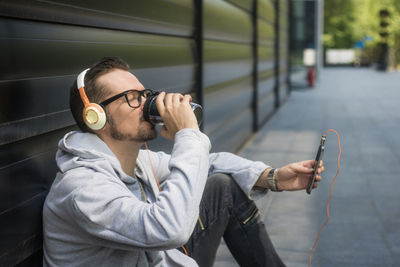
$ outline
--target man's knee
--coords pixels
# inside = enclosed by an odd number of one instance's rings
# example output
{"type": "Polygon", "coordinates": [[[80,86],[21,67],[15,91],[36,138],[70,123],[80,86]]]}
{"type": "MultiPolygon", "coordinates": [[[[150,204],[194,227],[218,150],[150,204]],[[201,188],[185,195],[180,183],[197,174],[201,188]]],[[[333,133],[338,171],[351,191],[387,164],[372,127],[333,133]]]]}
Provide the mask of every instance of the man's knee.
{"type": "Polygon", "coordinates": [[[223,187],[230,186],[234,180],[233,179],[230,175],[223,173],[215,173],[209,177],[207,183],[209,183],[216,187],[223,187]]]}
{"type": "Polygon", "coordinates": [[[242,196],[246,198],[244,193],[237,183],[235,181],[231,175],[224,173],[218,173],[211,175],[208,179],[206,187],[209,187],[209,190],[222,193],[224,195],[229,195],[229,199],[241,198],[242,196]]]}

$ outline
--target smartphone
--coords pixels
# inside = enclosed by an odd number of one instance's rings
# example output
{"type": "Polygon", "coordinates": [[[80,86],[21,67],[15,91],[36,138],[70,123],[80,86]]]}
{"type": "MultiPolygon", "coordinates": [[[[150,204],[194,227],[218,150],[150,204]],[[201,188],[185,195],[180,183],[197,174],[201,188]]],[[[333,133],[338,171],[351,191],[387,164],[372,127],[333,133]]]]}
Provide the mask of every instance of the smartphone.
{"type": "Polygon", "coordinates": [[[319,147],[317,152],[316,159],[315,158],[316,164],[313,173],[312,178],[306,190],[308,194],[311,194],[312,189],[315,182],[316,177],[318,168],[324,152],[325,148],[324,143],[325,145],[326,136],[322,136],[319,147]]]}

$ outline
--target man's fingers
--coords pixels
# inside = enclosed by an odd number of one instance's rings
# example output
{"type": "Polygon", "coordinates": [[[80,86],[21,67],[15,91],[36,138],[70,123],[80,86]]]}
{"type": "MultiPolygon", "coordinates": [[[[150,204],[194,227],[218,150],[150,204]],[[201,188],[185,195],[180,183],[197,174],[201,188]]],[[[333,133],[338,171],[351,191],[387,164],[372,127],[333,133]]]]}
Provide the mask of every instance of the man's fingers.
{"type": "Polygon", "coordinates": [[[172,98],[172,102],[174,106],[178,106],[184,98],[185,97],[181,94],[173,94],[172,98]]]}
{"type": "Polygon", "coordinates": [[[313,172],[313,168],[311,168],[310,164],[309,166],[309,162],[304,162],[304,164],[295,164],[295,170],[299,173],[309,174],[313,172]]]}
{"type": "Polygon", "coordinates": [[[307,168],[314,169],[315,164],[316,164],[315,160],[308,160],[300,162],[303,164],[301,165],[307,168]]]}
{"type": "Polygon", "coordinates": [[[325,171],[325,167],[324,167],[322,162],[321,162],[318,169],[317,174],[320,174],[325,171]]]}
{"type": "Polygon", "coordinates": [[[163,115],[165,111],[165,106],[164,101],[165,95],[166,93],[164,92],[162,92],[157,96],[156,101],[157,110],[159,111],[160,115],[163,115]]]}
{"type": "MultiPolygon", "coordinates": [[[[308,161],[304,161],[303,164],[304,167],[309,168],[313,170],[315,169],[316,165],[316,160],[306,160],[308,161]]],[[[325,168],[323,164],[324,164],[322,160],[321,160],[319,164],[318,171],[317,173],[319,174],[325,171],[325,168]]]]}
{"type": "Polygon", "coordinates": [[[173,105],[173,94],[167,94],[165,95],[164,104],[167,109],[170,109],[173,105]]]}
{"type": "Polygon", "coordinates": [[[188,103],[192,101],[192,97],[189,95],[187,94],[183,96],[183,98],[182,102],[188,103]]]}

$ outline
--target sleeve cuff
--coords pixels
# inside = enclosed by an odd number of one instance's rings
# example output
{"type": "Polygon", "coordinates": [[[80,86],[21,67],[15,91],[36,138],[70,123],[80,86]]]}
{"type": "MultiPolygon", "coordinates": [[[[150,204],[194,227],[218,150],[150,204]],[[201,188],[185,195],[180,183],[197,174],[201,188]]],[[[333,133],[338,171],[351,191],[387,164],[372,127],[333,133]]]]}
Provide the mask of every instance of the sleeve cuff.
{"type": "Polygon", "coordinates": [[[207,135],[206,135],[199,130],[190,128],[186,128],[179,131],[175,134],[175,142],[176,142],[182,139],[189,139],[193,138],[199,141],[203,144],[204,144],[208,151],[208,153],[211,149],[211,143],[207,135]]]}

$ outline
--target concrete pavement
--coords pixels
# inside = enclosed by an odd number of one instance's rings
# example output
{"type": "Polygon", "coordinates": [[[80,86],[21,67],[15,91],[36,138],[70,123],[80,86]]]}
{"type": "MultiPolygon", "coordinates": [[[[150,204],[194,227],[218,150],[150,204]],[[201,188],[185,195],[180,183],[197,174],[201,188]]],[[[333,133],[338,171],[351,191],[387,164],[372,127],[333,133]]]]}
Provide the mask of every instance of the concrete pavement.
{"type": "MultiPolygon", "coordinates": [[[[333,128],[339,132],[342,146],[341,171],[334,185],[330,211],[331,219],[322,232],[319,243],[313,254],[312,266],[400,266],[400,141],[398,137],[400,132],[400,72],[384,73],[369,69],[341,68],[328,68],[323,71],[321,79],[315,88],[293,91],[288,100],[245,147],[240,154],[245,157],[266,162],[272,166],[282,166],[291,162],[314,158],[321,135],[328,129],[333,128]]],[[[308,266],[309,252],[317,236],[320,227],[326,218],[326,206],[329,196],[331,183],[337,168],[338,146],[336,136],[330,132],[327,139],[324,160],[326,169],[319,187],[309,195],[304,191],[271,193],[258,201],[269,234],[279,254],[287,266],[308,266]]],[[[237,266],[223,243],[218,252],[216,267],[229,266],[237,266]]]]}

